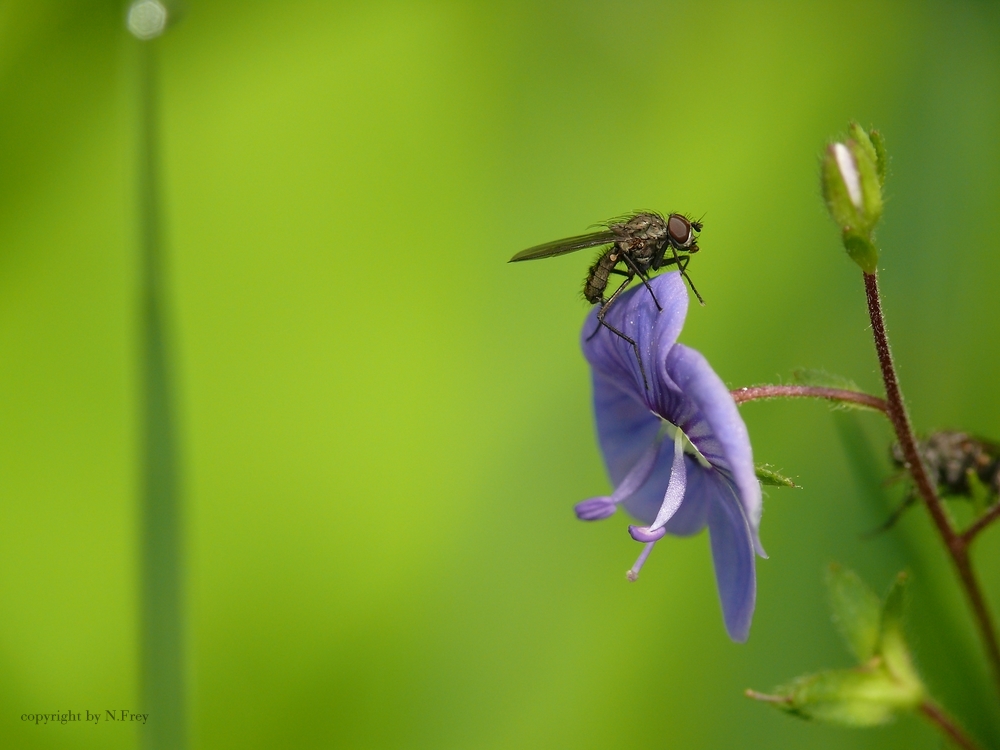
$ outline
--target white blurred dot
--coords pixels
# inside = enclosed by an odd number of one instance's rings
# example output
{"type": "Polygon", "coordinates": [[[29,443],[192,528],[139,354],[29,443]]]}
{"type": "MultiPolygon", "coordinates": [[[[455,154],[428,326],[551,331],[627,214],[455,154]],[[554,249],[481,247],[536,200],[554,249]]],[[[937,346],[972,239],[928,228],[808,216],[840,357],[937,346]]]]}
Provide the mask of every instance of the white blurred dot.
{"type": "Polygon", "coordinates": [[[157,37],[164,31],[167,20],[167,8],[158,0],[136,0],[129,8],[127,19],[127,27],[132,34],[139,39],[146,40],[157,37]]]}

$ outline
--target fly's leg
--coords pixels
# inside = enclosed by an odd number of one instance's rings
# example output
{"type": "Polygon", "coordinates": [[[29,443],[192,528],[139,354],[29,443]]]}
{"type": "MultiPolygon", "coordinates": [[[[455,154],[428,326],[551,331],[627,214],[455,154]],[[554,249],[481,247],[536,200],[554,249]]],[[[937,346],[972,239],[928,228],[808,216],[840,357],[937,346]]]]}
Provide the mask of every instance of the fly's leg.
{"type": "Polygon", "coordinates": [[[678,255],[677,250],[671,243],[670,245],[673,256],[674,257],[663,265],[672,264],[676,264],[683,278],[685,279],[702,306],[706,305],[700,294],[695,287],[692,281],[686,271],[687,266],[690,261],[690,254],[683,259],[678,255]]]}
{"type": "Polygon", "coordinates": [[[659,313],[662,312],[662,308],[659,303],[651,286],[649,283],[647,275],[641,271],[632,259],[627,254],[623,254],[622,258],[629,267],[631,271],[639,276],[643,284],[650,294],[659,313]]]}
{"type": "Polygon", "coordinates": [[[594,338],[603,326],[607,328],[631,343],[635,346],[632,340],[609,325],[603,319],[609,306],[627,286],[631,281],[633,277],[632,273],[619,272],[628,277],[625,280],[607,300],[601,300],[601,306],[598,312],[598,324],[593,332],[585,339],[589,341],[594,338]]]}
{"type": "Polygon", "coordinates": [[[648,383],[645,372],[644,367],[636,341],[611,325],[604,319],[611,305],[632,280],[631,273],[626,279],[607,300],[603,302],[597,315],[598,325],[587,340],[592,339],[600,330],[602,326],[606,328],[626,342],[631,345],[643,379],[644,388],[648,391],[648,383]]]}

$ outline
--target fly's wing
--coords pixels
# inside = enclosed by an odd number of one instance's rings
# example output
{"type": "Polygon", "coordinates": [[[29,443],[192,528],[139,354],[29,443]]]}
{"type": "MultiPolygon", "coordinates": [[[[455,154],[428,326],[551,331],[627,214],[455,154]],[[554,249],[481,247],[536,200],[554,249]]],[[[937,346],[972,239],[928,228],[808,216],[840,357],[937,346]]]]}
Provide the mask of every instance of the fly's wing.
{"type": "Polygon", "coordinates": [[[601,231],[554,241],[529,248],[518,253],[511,258],[509,262],[514,262],[554,256],[568,253],[583,249],[612,243],[620,237],[608,228],[601,231]]]}

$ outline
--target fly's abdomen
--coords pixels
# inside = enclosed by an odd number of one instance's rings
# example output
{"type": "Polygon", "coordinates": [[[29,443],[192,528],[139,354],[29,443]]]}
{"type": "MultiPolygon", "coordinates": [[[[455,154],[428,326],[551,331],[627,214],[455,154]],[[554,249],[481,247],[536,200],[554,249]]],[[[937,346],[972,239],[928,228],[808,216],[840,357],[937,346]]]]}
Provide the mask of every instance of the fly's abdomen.
{"type": "Polygon", "coordinates": [[[603,297],[611,272],[617,264],[618,260],[613,247],[599,257],[590,269],[585,282],[583,293],[586,300],[592,304],[598,304],[603,301],[603,297]]]}

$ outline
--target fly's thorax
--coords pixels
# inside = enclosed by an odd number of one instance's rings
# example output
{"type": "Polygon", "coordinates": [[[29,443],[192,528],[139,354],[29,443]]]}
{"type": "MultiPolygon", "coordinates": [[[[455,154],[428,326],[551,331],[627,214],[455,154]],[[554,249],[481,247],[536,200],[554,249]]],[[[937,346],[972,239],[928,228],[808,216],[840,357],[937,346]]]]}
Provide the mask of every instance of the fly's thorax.
{"type": "Polygon", "coordinates": [[[658,242],[668,237],[668,226],[662,217],[654,213],[643,212],[636,215],[626,222],[615,227],[625,237],[631,240],[650,241],[658,242]]]}
{"type": "Polygon", "coordinates": [[[633,238],[617,242],[615,247],[623,254],[627,254],[633,265],[643,271],[648,270],[652,261],[661,248],[665,247],[667,243],[664,239],[652,239],[633,238]]]}

